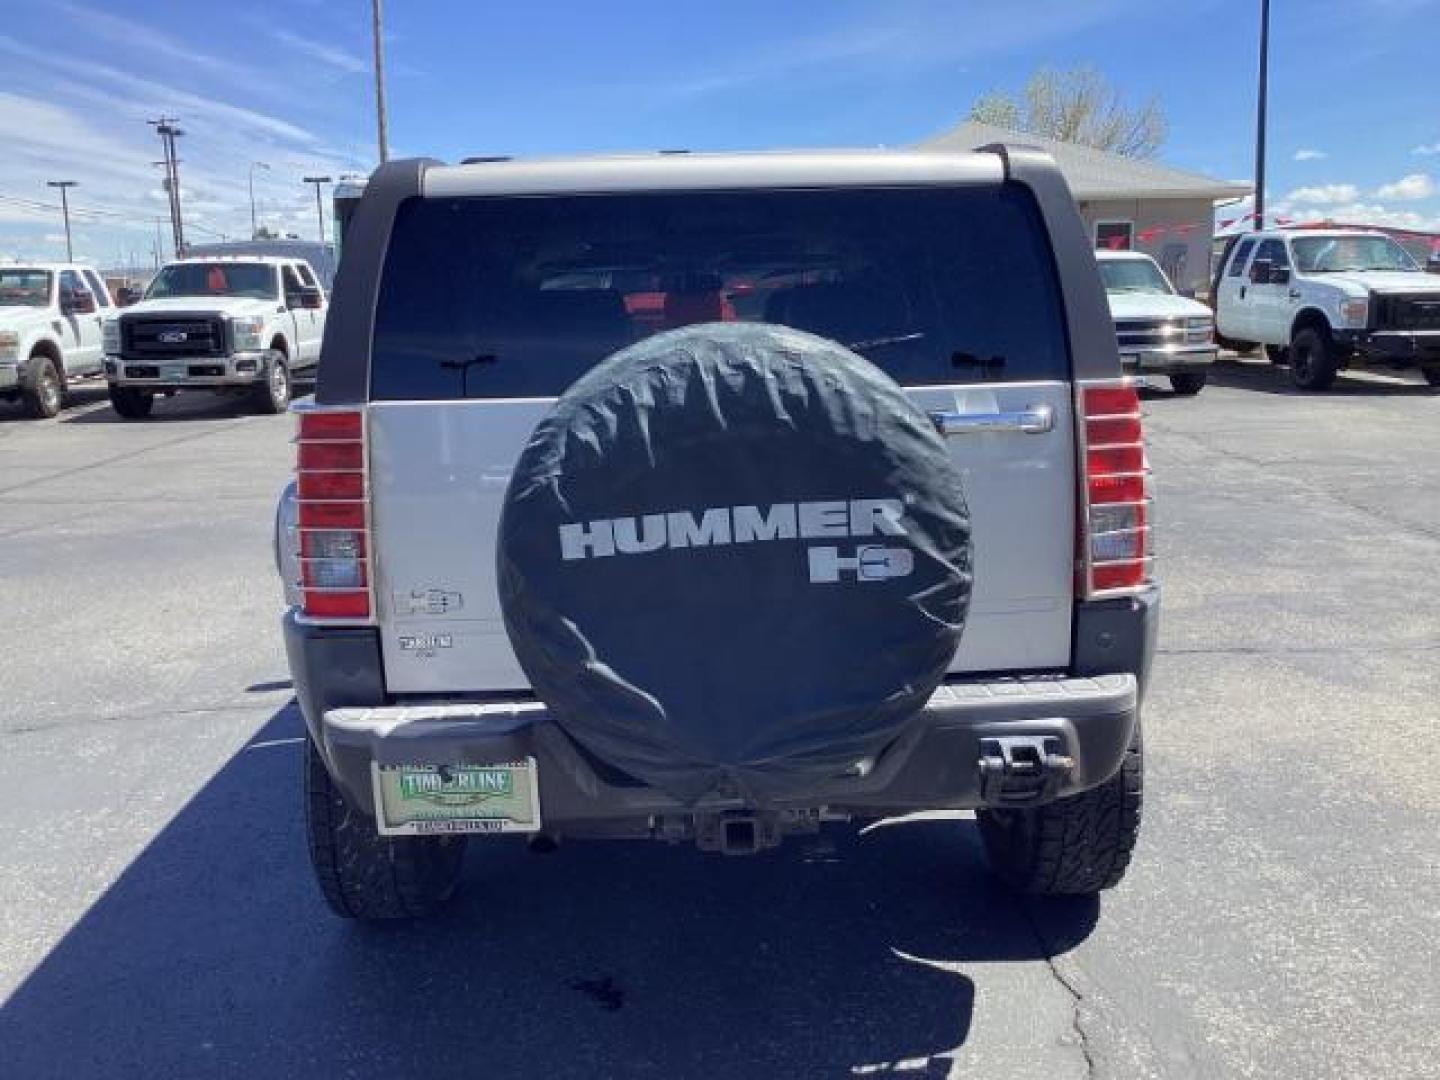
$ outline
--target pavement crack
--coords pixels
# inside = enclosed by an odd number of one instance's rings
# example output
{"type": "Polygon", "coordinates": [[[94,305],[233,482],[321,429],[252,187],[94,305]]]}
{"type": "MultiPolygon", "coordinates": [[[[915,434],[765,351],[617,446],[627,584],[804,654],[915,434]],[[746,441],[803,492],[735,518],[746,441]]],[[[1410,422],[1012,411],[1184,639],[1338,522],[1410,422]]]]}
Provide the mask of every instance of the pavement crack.
{"type": "Polygon", "coordinates": [[[1086,1077],[1096,1077],[1096,1064],[1088,1032],[1085,1027],[1082,1010],[1087,997],[1070,977],[1061,970],[1055,953],[1035,916],[1031,903],[1023,900],[1020,906],[1022,915],[1037,943],[1043,960],[1051,976],[1070,998],[1072,1004],[1071,1027],[1084,1061],[1086,1077]]]}
{"type": "Polygon", "coordinates": [[[158,450],[215,435],[229,428],[213,428],[190,433],[171,439],[163,440],[99,460],[31,479],[0,489],[1,495],[67,478],[78,474],[103,468],[121,461],[128,460],[158,450]]]}

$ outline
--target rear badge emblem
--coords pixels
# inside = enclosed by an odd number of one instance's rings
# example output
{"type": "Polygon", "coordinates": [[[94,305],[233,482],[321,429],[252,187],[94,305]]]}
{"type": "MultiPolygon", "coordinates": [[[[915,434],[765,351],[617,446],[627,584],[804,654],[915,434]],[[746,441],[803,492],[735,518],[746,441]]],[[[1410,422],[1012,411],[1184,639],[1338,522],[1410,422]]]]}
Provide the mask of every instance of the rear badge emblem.
{"type": "Polygon", "coordinates": [[[184,331],[174,330],[160,332],[157,336],[159,342],[167,344],[177,344],[185,342],[189,336],[184,331]]]}
{"type": "Polygon", "coordinates": [[[395,605],[397,612],[403,615],[421,615],[440,616],[463,610],[463,595],[459,592],[436,587],[425,589],[412,589],[407,592],[396,592],[395,597],[395,605]]]}
{"type": "Polygon", "coordinates": [[[453,637],[449,634],[419,634],[417,635],[403,635],[399,637],[399,646],[402,652],[408,652],[423,656],[432,654],[438,649],[449,649],[453,647],[453,637]]]}

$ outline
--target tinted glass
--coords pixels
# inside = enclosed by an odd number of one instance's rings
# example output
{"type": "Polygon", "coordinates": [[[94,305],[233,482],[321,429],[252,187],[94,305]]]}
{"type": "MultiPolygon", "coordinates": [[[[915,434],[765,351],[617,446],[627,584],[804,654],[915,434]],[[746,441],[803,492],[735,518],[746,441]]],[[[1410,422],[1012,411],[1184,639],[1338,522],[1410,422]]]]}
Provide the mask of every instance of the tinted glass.
{"type": "Polygon", "coordinates": [[[1249,255],[1255,244],[1255,240],[1244,240],[1239,243],[1236,250],[1228,271],[1228,276],[1239,276],[1242,272],[1249,255]]]}
{"type": "Polygon", "coordinates": [[[260,299],[274,299],[277,295],[275,271],[271,265],[259,263],[217,262],[211,263],[197,262],[170,265],[162,269],[152,282],[146,294],[146,299],[198,296],[233,296],[260,299]]]}
{"type": "Polygon", "coordinates": [[[372,360],[373,398],[553,397],[609,353],[658,331],[706,321],[765,321],[790,325],[846,344],[910,385],[1067,378],[1070,363],[1048,238],[1031,199],[1021,188],[774,191],[511,198],[413,199],[401,207],[390,242],[377,309],[372,360]]]}
{"type": "Polygon", "coordinates": [[[1288,268],[1290,264],[1288,255],[1284,243],[1277,239],[1271,239],[1262,242],[1256,255],[1256,260],[1269,260],[1274,268],[1288,268]]]}
{"type": "Polygon", "coordinates": [[[46,307],[50,301],[51,276],[48,271],[26,268],[0,267],[0,307],[11,306],[46,307]]]}

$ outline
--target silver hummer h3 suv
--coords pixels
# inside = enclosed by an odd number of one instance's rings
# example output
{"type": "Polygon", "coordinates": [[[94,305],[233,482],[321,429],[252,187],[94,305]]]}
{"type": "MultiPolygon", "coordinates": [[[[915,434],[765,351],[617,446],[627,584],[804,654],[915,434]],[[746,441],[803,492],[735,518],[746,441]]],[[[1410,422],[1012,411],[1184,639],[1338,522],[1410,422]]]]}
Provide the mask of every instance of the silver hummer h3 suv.
{"type": "Polygon", "coordinates": [[[313,398],[297,403],[297,473],[277,508],[277,559],[287,594],[284,641],[308,731],[305,806],[312,862],[323,894],[337,914],[364,919],[425,915],[454,891],[465,841],[648,838],[748,854],[836,822],[928,810],[974,810],[992,866],[1017,890],[1092,894],[1122,879],[1138,832],[1141,797],[1140,707],[1158,623],[1149,481],[1136,388],[1123,377],[1103,285],[1069,190],[1049,158],[1000,145],[967,155],[875,152],[640,156],[559,161],[393,162],[375,173],[349,226],[313,398]]]}

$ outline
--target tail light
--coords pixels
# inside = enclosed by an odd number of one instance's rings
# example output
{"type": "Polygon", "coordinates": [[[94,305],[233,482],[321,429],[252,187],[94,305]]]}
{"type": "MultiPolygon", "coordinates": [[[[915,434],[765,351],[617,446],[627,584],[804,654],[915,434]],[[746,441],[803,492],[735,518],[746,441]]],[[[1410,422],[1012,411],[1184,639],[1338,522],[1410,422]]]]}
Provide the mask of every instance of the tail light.
{"type": "Polygon", "coordinates": [[[1087,600],[1137,592],[1153,580],[1153,552],[1151,530],[1153,501],[1137,390],[1132,383],[1083,384],[1078,388],[1081,438],[1078,447],[1084,464],[1077,535],[1077,595],[1087,600]]]}
{"type": "Polygon", "coordinates": [[[298,412],[297,459],[297,512],[299,545],[298,556],[304,615],[317,618],[368,621],[373,611],[366,492],[366,460],[362,411],[311,409],[298,412]]]}

